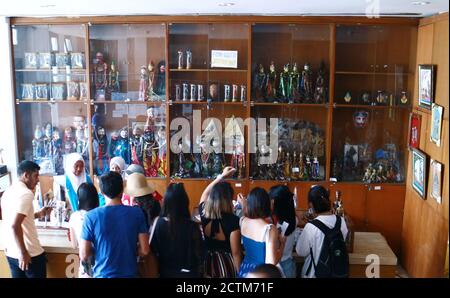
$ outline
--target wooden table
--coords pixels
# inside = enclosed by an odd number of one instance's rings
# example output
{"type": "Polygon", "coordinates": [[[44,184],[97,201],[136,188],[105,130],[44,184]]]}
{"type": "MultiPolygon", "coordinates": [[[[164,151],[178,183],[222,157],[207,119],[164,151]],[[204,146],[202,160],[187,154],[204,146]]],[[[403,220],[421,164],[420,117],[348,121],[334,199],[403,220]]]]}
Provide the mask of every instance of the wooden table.
{"type": "MultiPolygon", "coordinates": [[[[373,271],[369,269],[374,268],[374,259],[379,259],[379,277],[388,278],[394,278],[396,274],[397,258],[388,244],[386,240],[380,233],[374,232],[354,232],[354,241],[353,252],[349,253],[350,275],[351,278],[366,278],[366,270],[373,271]]],[[[303,266],[303,258],[295,255],[293,255],[298,265],[303,266]]]]}

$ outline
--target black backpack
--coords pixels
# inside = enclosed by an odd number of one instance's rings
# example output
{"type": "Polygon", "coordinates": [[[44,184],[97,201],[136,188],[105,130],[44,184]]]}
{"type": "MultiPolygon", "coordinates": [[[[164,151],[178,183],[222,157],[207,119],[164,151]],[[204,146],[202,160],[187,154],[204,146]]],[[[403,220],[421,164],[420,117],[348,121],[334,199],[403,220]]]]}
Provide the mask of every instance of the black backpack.
{"type": "Polygon", "coordinates": [[[336,223],[333,229],[328,228],[324,223],[316,219],[309,222],[321,230],[325,236],[323,242],[318,263],[314,265],[314,258],[312,248],[310,248],[311,258],[311,262],[307,271],[308,275],[311,268],[311,263],[315,269],[315,276],[318,278],[347,278],[349,275],[349,259],[345,241],[344,240],[341,230],[341,217],[336,215],[336,223]]]}

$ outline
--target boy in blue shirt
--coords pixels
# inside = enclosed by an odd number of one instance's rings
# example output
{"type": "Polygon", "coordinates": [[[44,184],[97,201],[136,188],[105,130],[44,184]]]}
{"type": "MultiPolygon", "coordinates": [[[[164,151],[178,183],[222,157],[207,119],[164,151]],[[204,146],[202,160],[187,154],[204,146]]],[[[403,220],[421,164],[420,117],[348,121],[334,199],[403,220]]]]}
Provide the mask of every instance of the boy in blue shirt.
{"type": "Polygon", "coordinates": [[[88,212],[85,217],[81,234],[80,253],[80,262],[84,265],[88,265],[90,258],[94,255],[95,264],[93,268],[93,277],[100,278],[128,278],[137,277],[138,272],[137,261],[137,255],[144,258],[149,252],[149,240],[148,229],[144,215],[140,209],[123,205],[121,201],[123,190],[123,184],[122,177],[117,172],[110,172],[100,176],[100,186],[101,192],[106,198],[106,205],[95,209],[88,212]]]}

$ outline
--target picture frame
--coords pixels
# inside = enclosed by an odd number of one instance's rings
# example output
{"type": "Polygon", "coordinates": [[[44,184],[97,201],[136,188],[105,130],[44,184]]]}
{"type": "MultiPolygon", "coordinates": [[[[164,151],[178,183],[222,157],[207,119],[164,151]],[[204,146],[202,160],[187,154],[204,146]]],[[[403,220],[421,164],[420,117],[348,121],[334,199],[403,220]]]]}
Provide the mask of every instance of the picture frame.
{"type": "Polygon", "coordinates": [[[443,113],[443,107],[433,103],[432,106],[431,122],[430,141],[434,143],[439,147],[440,147],[441,141],[442,121],[443,113]]]}
{"type": "Polygon", "coordinates": [[[430,171],[431,179],[430,192],[430,196],[436,200],[440,205],[442,201],[442,182],[443,164],[435,160],[431,159],[430,162],[430,171]]]}
{"type": "Polygon", "coordinates": [[[409,121],[408,138],[408,148],[410,149],[415,148],[419,148],[420,142],[421,123],[421,119],[422,119],[421,115],[417,113],[410,113],[409,121]]]}
{"type": "Polygon", "coordinates": [[[427,167],[428,163],[427,160],[428,158],[426,154],[421,151],[417,149],[413,148],[412,151],[412,187],[418,194],[422,199],[426,199],[427,189],[427,167]]]}
{"type": "Polygon", "coordinates": [[[419,106],[426,109],[431,110],[432,103],[434,102],[435,73],[436,69],[435,65],[427,64],[420,64],[418,73],[419,77],[418,82],[418,94],[419,106]]]}

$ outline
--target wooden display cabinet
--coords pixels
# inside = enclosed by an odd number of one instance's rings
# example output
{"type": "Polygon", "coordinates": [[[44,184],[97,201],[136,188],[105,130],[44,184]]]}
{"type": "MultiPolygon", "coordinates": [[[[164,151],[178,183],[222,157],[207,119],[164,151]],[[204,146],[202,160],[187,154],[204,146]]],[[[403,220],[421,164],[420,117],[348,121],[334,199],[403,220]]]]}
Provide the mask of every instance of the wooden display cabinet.
{"type": "MultiPolygon", "coordinates": [[[[261,17],[243,16],[199,17],[136,16],[132,17],[103,17],[72,19],[40,19],[12,18],[12,27],[18,38],[13,50],[17,106],[16,111],[19,159],[32,159],[32,141],[36,125],[44,126],[48,122],[62,130],[68,126],[73,126],[73,116],[84,115],[88,138],[88,153],[93,152],[94,126],[103,125],[109,142],[112,133],[125,128],[131,137],[135,126],[146,122],[148,108],[158,109],[156,130],[165,132],[166,150],[170,150],[170,137],[176,130],[171,128],[171,121],[177,117],[189,119],[191,133],[190,144],[194,143],[191,118],[194,110],[201,110],[201,121],[209,117],[217,117],[224,129],[226,119],[233,116],[243,118],[272,117],[315,123],[323,132],[323,153],[318,162],[323,168],[321,177],[312,181],[254,179],[249,139],[250,127],[244,126],[245,147],[245,165],[242,178],[229,180],[236,192],[247,193],[257,185],[266,189],[277,184],[286,184],[293,192],[296,187],[298,195],[297,208],[307,209],[307,194],[311,185],[322,184],[330,188],[332,200],[336,189],[341,190],[345,210],[354,223],[356,231],[380,230],[397,252],[403,200],[404,178],[397,180],[395,185],[381,183],[382,191],[368,190],[371,185],[362,181],[363,171],[351,179],[344,179],[341,175],[346,144],[371,144],[372,152],[367,160],[376,163],[374,153],[386,144],[395,144],[398,155],[400,178],[406,177],[405,169],[407,125],[414,81],[417,26],[417,20],[401,18],[376,19],[327,17],[261,17]],[[257,98],[254,87],[257,65],[262,64],[267,72],[272,61],[275,65],[278,80],[284,64],[297,64],[300,75],[307,61],[311,66],[313,87],[316,87],[319,65],[324,64],[323,97],[318,101],[295,98],[293,103],[274,103],[266,98],[257,98]],[[38,69],[29,64],[25,67],[25,53],[52,52],[51,36],[57,38],[59,53],[64,53],[65,38],[71,40],[72,52],[85,53],[83,68],[57,68],[57,79],[51,69],[38,69]],[[32,99],[22,90],[30,84],[53,84],[67,84],[68,80],[88,84],[87,97],[79,100],[51,100],[50,91],[47,99],[32,99]],[[211,50],[233,50],[238,52],[237,68],[212,68],[211,61],[211,50]],[[104,91],[96,85],[97,52],[103,53],[103,58],[109,70],[113,61],[117,77],[106,76],[107,82],[114,81],[104,91]],[[155,75],[153,95],[140,102],[141,73],[142,65],[148,71],[150,65],[155,75]],[[371,104],[381,90],[387,93],[387,104],[368,105],[360,99],[363,92],[371,93],[371,104]],[[225,85],[239,85],[239,101],[224,103],[225,85]],[[366,127],[354,127],[353,117],[356,111],[367,111],[369,116],[366,127]],[[191,101],[190,84],[203,85],[203,97],[199,102],[197,93],[191,101]],[[183,101],[182,83],[189,84],[189,96],[183,101]],[[192,63],[187,70],[186,50],[192,51],[192,63]],[[209,86],[217,84],[217,96],[211,96],[209,86]],[[178,68],[178,50],[183,52],[183,64],[178,68]],[[385,204],[390,207],[390,213],[378,214],[385,204]],[[246,94],[241,102],[240,86],[245,86],[246,94]],[[351,102],[346,102],[344,98],[347,92],[351,93],[351,102]],[[404,104],[401,100],[403,90],[408,100],[404,104]],[[177,98],[177,84],[181,87],[180,99],[177,98]],[[337,183],[329,182],[330,178],[337,178],[337,183]]],[[[204,177],[196,178],[171,177],[176,171],[177,154],[166,152],[165,176],[147,177],[161,194],[170,182],[183,182],[190,197],[190,210],[197,206],[202,192],[211,180],[204,177]]],[[[97,163],[93,154],[88,154],[87,170],[95,177],[97,163]]],[[[51,176],[57,173],[49,173],[48,180],[42,179],[42,192],[51,184],[51,176]]],[[[224,160],[229,165],[231,155],[226,153],[224,160]]],[[[299,146],[292,141],[288,148],[299,146]]]]}

